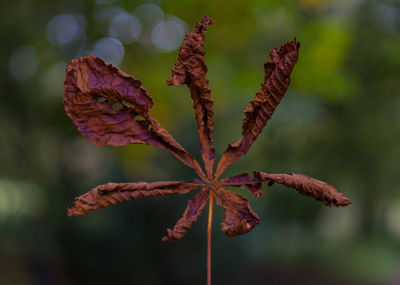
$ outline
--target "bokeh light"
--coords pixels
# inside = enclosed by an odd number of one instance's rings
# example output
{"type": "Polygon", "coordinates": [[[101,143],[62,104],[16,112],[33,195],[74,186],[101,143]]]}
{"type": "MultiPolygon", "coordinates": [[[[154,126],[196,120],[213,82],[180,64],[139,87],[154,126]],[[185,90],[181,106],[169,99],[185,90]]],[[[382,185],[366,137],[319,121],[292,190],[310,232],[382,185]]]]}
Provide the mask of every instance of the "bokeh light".
{"type": "Polygon", "coordinates": [[[109,63],[111,63],[118,66],[124,57],[125,51],[124,53],[124,48],[121,42],[114,38],[103,38],[101,39],[95,43],[93,50],[93,55],[97,56],[101,58],[105,61],[109,63]]]}
{"type": "Polygon", "coordinates": [[[146,45],[153,43],[151,38],[153,28],[159,23],[164,20],[164,13],[162,9],[158,6],[154,4],[143,4],[135,9],[134,13],[138,18],[142,24],[142,34],[139,41],[146,45]]]}
{"type": "Polygon", "coordinates": [[[155,26],[152,32],[152,42],[156,47],[162,51],[167,52],[172,51],[178,48],[182,42],[185,35],[185,24],[179,19],[175,17],[171,16],[167,18],[167,20],[159,23],[155,26]]]}
{"type": "Polygon", "coordinates": [[[47,38],[52,44],[61,46],[72,43],[78,39],[83,37],[85,33],[84,30],[86,22],[83,16],[74,15],[70,14],[61,14],[54,17],[48,22],[47,29],[47,38]]]}
{"type": "Polygon", "coordinates": [[[32,76],[35,72],[37,68],[38,64],[38,55],[36,49],[32,46],[22,46],[14,50],[9,59],[9,68],[11,73],[15,78],[19,80],[23,80],[28,78],[32,76]]]}
{"type": "Polygon", "coordinates": [[[152,4],[144,4],[139,6],[135,9],[134,14],[142,21],[146,23],[146,25],[153,25],[163,20],[164,16],[164,12],[163,11],[158,5],[152,4]]]}
{"type": "Polygon", "coordinates": [[[16,218],[20,217],[29,216],[39,213],[41,209],[43,201],[42,193],[37,186],[31,183],[27,182],[7,180],[2,179],[4,180],[0,180],[0,222],[5,222],[12,218],[16,218]]]}
{"type": "Polygon", "coordinates": [[[400,9],[392,5],[385,4],[383,1],[382,3],[378,3],[376,4],[376,8],[374,11],[374,15],[377,22],[380,26],[382,30],[388,30],[392,32],[396,32],[400,26],[400,22],[399,18],[400,14],[400,9]]]}
{"type": "Polygon", "coordinates": [[[116,38],[122,42],[122,43],[127,44],[132,42],[138,39],[141,33],[141,24],[137,17],[128,13],[124,12],[115,16],[112,20],[109,27],[109,36],[116,38]]]}
{"type": "Polygon", "coordinates": [[[108,35],[109,29],[110,24],[113,19],[120,14],[125,13],[127,12],[122,8],[118,6],[110,6],[102,7],[104,6],[97,7],[96,5],[95,9],[95,13],[94,16],[95,26],[94,28],[99,32],[104,35],[108,35]]]}

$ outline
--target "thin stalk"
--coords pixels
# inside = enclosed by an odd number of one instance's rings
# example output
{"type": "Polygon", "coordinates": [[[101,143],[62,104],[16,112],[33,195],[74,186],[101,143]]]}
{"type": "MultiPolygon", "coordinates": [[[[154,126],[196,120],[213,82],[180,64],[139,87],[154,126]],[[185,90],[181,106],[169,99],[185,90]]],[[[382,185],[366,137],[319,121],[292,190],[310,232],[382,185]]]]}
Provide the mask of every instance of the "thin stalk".
{"type": "Polygon", "coordinates": [[[211,238],[212,228],[213,208],[213,198],[212,191],[210,191],[209,206],[208,224],[207,231],[207,285],[211,285],[211,238]]]}

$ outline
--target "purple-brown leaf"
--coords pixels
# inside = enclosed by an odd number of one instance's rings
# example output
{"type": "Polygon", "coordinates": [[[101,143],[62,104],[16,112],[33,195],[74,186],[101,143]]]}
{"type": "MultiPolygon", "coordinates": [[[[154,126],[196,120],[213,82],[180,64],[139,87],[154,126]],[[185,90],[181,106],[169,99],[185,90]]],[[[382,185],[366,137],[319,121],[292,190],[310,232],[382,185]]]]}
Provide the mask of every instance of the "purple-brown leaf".
{"type": "Polygon", "coordinates": [[[249,190],[256,198],[260,198],[262,194],[262,182],[257,173],[255,173],[255,178],[251,177],[248,173],[243,173],[238,175],[224,178],[219,182],[221,186],[227,186],[242,187],[244,184],[249,190]]]}
{"type": "Polygon", "coordinates": [[[73,60],[68,64],[65,82],[63,101],[64,107],[67,114],[81,133],[93,143],[97,145],[102,146],[107,144],[119,146],[131,143],[143,143],[148,139],[149,135],[147,130],[148,126],[140,118],[152,105],[152,99],[148,93],[137,79],[126,74],[111,64],[107,64],[99,58],[93,56],[89,56],[73,60]]]}
{"type": "MultiPolygon", "coordinates": [[[[246,154],[273,114],[289,86],[292,71],[297,61],[300,45],[295,39],[270,52],[270,57],[264,65],[265,73],[261,89],[243,111],[245,115],[242,127],[242,137],[225,150],[214,174],[213,169],[215,154],[213,143],[214,122],[213,103],[207,75],[204,46],[206,26],[214,23],[205,15],[192,32],[187,34],[167,84],[178,86],[186,85],[190,90],[196,117],[202,157],[206,171],[206,175],[199,164],[149,112],[153,104],[152,99],[139,80],[94,56],[90,56],[72,60],[67,69],[63,100],[65,111],[81,133],[93,143],[100,146],[107,145],[121,146],[131,143],[147,144],[159,147],[170,152],[183,163],[193,168],[202,181],[195,179],[192,184],[181,181],[160,182],[112,183],[98,186],[87,193],[76,198],[73,205],[68,208],[68,216],[83,215],[91,211],[130,200],[173,194],[183,194],[199,188],[203,188],[189,201],[183,215],[176,224],[173,229],[169,229],[162,241],[173,241],[181,239],[201,214],[210,197],[215,197],[217,204],[224,208],[224,219],[221,226],[229,237],[247,233],[261,223],[257,215],[250,206],[248,200],[235,193],[221,188],[225,186],[246,187],[258,198],[262,195],[262,182],[267,180],[269,185],[277,182],[297,190],[300,194],[314,198],[329,206],[346,206],[352,201],[336,190],[333,186],[301,174],[270,174],[263,172],[255,172],[253,177],[246,173],[222,179],[218,179],[230,165],[246,154]]],[[[213,208],[210,204],[210,222],[213,208]]]]}
{"type": "Polygon", "coordinates": [[[175,225],[173,229],[167,229],[167,235],[163,237],[162,241],[177,241],[181,239],[197,220],[201,214],[209,198],[210,190],[205,186],[201,191],[196,194],[193,198],[189,200],[186,208],[182,216],[175,225]]]}
{"type": "Polygon", "coordinates": [[[124,100],[143,111],[147,111],[154,105],[151,97],[139,80],[125,73],[118,68],[111,64],[107,64],[100,58],[90,55],[90,56],[78,58],[73,60],[68,64],[65,83],[65,96],[67,97],[77,93],[91,95],[98,98],[103,97],[120,103],[124,100]]]}
{"type": "Polygon", "coordinates": [[[245,117],[242,128],[242,133],[243,137],[233,144],[230,144],[223,154],[217,168],[215,176],[218,177],[232,164],[237,161],[240,157],[246,154],[271,117],[276,108],[280,102],[289,86],[292,70],[297,61],[300,44],[295,39],[281,46],[279,50],[273,49],[270,53],[270,57],[264,65],[265,72],[264,81],[261,85],[261,90],[257,92],[253,100],[244,108],[245,117]]]}
{"type": "Polygon", "coordinates": [[[95,187],[90,191],[76,198],[73,206],[68,207],[68,216],[83,215],[91,211],[123,202],[142,198],[162,196],[172,194],[185,194],[202,186],[201,184],[193,183],[186,183],[182,181],[163,181],[159,182],[155,182],[149,183],[145,182],[127,183],[109,183],[95,187]]]}
{"type": "Polygon", "coordinates": [[[126,74],[111,64],[107,64],[102,60],[94,56],[88,56],[71,61],[67,68],[63,101],[65,111],[80,132],[93,143],[100,146],[109,145],[121,146],[129,143],[133,143],[153,145],[169,151],[185,164],[195,169],[197,173],[201,178],[205,177],[198,162],[164,129],[156,119],[152,117],[149,111],[153,103],[151,97],[138,80],[126,74]]]}
{"type": "Polygon", "coordinates": [[[170,85],[181,86],[186,84],[190,90],[194,105],[195,115],[198,125],[198,130],[200,141],[201,154],[204,162],[207,174],[211,179],[212,170],[215,157],[215,151],[213,147],[213,133],[214,127],[213,114],[213,102],[211,98],[211,92],[208,81],[206,77],[207,69],[204,59],[205,52],[204,49],[204,34],[207,25],[213,24],[212,20],[206,14],[201,22],[198,22],[193,32],[187,34],[183,44],[179,51],[179,56],[171,75],[168,79],[166,84],[170,85]]]}
{"type": "Polygon", "coordinates": [[[214,195],[216,199],[216,203],[220,206],[224,208],[224,219],[221,225],[221,229],[225,232],[227,236],[232,237],[250,232],[256,225],[261,223],[257,214],[253,211],[248,202],[248,200],[231,191],[226,190],[222,188],[218,188],[214,190],[214,195]]]}
{"type": "Polygon", "coordinates": [[[259,176],[263,181],[267,181],[279,183],[297,190],[299,194],[310,197],[322,202],[326,205],[331,207],[334,206],[347,206],[353,202],[341,193],[333,186],[324,182],[310,177],[302,174],[291,173],[289,174],[270,174],[263,172],[259,172],[259,176]]]}

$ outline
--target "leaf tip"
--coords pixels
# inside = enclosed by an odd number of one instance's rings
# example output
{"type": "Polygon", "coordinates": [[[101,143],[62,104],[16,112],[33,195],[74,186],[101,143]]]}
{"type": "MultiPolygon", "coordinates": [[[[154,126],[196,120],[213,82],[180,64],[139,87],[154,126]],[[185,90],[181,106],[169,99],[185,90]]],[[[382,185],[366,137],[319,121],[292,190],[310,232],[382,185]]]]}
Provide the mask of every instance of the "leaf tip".
{"type": "Polygon", "coordinates": [[[260,176],[263,181],[268,181],[268,185],[269,185],[275,182],[286,186],[294,189],[300,194],[309,197],[311,197],[321,202],[327,206],[332,207],[346,206],[352,203],[352,201],[346,197],[343,193],[341,193],[333,186],[324,182],[310,177],[306,175],[296,173],[282,174],[269,174],[264,172],[260,172],[260,176]]]}
{"type": "Polygon", "coordinates": [[[213,25],[214,23],[214,21],[209,17],[207,13],[203,16],[201,23],[204,25],[213,25]]]}
{"type": "Polygon", "coordinates": [[[205,14],[200,22],[197,23],[195,28],[195,32],[200,33],[206,32],[207,30],[207,25],[213,25],[214,23],[208,15],[209,14],[205,14]]]}
{"type": "Polygon", "coordinates": [[[75,201],[73,206],[70,206],[72,205],[67,206],[67,216],[69,217],[83,215],[86,213],[81,207],[77,207],[76,203],[75,201]]]}
{"type": "Polygon", "coordinates": [[[224,231],[227,236],[231,238],[235,237],[239,235],[246,234],[253,230],[254,229],[256,225],[261,224],[261,222],[258,218],[254,220],[242,220],[234,226],[223,223],[221,225],[221,230],[224,231]]]}
{"type": "Polygon", "coordinates": [[[341,206],[344,207],[349,205],[352,204],[352,200],[348,198],[343,195],[344,197],[340,200],[342,201],[338,201],[336,205],[333,205],[337,207],[341,206]]]}
{"type": "Polygon", "coordinates": [[[296,38],[295,36],[294,39],[290,42],[298,49],[299,49],[301,45],[300,44],[300,43],[296,38]]]}
{"type": "Polygon", "coordinates": [[[174,235],[174,233],[172,229],[168,228],[167,229],[167,233],[162,239],[163,242],[171,242],[179,240],[179,238],[176,238],[174,235]]]}

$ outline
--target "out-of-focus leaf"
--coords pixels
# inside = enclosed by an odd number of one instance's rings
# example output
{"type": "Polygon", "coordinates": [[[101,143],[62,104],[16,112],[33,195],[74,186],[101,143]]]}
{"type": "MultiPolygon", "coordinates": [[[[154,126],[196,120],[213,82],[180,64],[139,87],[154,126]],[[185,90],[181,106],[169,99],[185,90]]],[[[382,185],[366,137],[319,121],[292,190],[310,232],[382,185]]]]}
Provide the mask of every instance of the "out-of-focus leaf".
{"type": "Polygon", "coordinates": [[[177,241],[181,239],[197,220],[201,214],[206,204],[209,199],[210,192],[208,188],[209,187],[205,187],[191,199],[189,200],[186,208],[181,218],[177,222],[172,230],[168,228],[167,231],[167,235],[161,240],[166,241],[177,241]]]}
{"type": "Polygon", "coordinates": [[[193,32],[187,34],[183,44],[179,51],[179,57],[172,71],[172,75],[168,78],[167,83],[169,85],[181,86],[186,84],[190,90],[192,99],[194,103],[195,115],[197,121],[201,152],[203,160],[205,164],[207,175],[211,178],[215,155],[215,151],[213,145],[213,133],[214,127],[213,114],[213,102],[211,98],[211,92],[208,81],[206,77],[207,69],[204,59],[205,52],[204,49],[204,34],[207,25],[213,24],[212,20],[206,15],[201,22],[198,22],[193,32]]]}
{"type": "Polygon", "coordinates": [[[221,159],[218,164],[215,176],[218,177],[232,164],[238,160],[241,156],[245,155],[265,126],[267,122],[272,116],[275,110],[283,97],[289,85],[293,68],[297,61],[300,44],[295,39],[281,46],[279,50],[273,49],[270,53],[270,57],[264,65],[265,72],[264,81],[261,85],[261,90],[257,92],[253,100],[248,104],[244,110],[245,116],[242,127],[242,133],[243,137],[233,144],[230,144],[223,154],[221,159]]]}
{"type": "Polygon", "coordinates": [[[160,182],[153,182],[149,183],[145,182],[127,183],[109,183],[95,187],[90,191],[76,198],[73,206],[68,207],[68,216],[83,215],[91,211],[123,202],[142,198],[162,196],[172,194],[184,194],[189,192],[202,186],[201,184],[193,183],[186,183],[182,181],[162,181],[160,182]]]}
{"type": "Polygon", "coordinates": [[[333,186],[324,182],[310,177],[302,174],[291,173],[289,174],[271,174],[263,172],[258,172],[259,177],[264,181],[268,181],[272,184],[276,182],[297,190],[299,194],[310,197],[322,202],[326,205],[331,207],[334,206],[347,206],[353,202],[341,193],[333,186]]]}
{"type": "Polygon", "coordinates": [[[232,237],[250,232],[256,225],[261,223],[257,214],[253,211],[248,202],[248,200],[231,191],[226,190],[222,188],[214,189],[214,195],[216,199],[216,203],[220,206],[224,208],[224,219],[221,225],[221,229],[225,232],[227,236],[232,237]]]}

